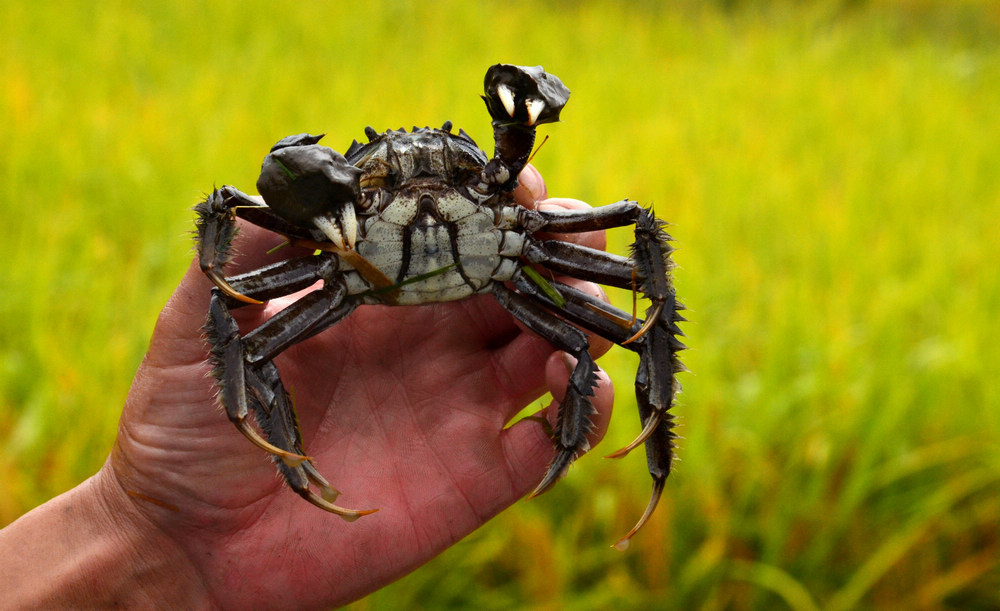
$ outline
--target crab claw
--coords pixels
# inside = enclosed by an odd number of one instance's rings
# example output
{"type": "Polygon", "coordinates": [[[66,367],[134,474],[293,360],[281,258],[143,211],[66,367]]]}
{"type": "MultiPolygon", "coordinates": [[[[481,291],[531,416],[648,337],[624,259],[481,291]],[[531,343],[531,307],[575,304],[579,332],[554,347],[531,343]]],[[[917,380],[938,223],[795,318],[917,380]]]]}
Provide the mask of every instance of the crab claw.
{"type": "Polygon", "coordinates": [[[560,112],[568,100],[570,92],[558,77],[545,72],[541,66],[528,67],[505,64],[496,64],[488,70],[485,79],[485,95],[482,96],[493,119],[502,123],[515,123],[530,127],[540,124],[558,121],[560,112]]]}
{"type": "Polygon", "coordinates": [[[360,169],[352,165],[339,153],[329,148],[316,144],[322,136],[300,134],[280,140],[263,161],[257,187],[269,207],[275,214],[296,225],[314,227],[339,248],[350,251],[356,242],[357,228],[354,206],[360,195],[360,169]]]}

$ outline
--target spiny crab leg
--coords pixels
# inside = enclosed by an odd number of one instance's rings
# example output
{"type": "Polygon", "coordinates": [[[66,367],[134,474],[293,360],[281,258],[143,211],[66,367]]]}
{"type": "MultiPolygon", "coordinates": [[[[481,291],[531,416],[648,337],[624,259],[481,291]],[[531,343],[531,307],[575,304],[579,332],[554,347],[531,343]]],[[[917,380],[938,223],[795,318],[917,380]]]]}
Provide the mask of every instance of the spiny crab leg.
{"type": "Polygon", "coordinates": [[[239,200],[234,189],[223,187],[212,192],[206,200],[195,207],[198,218],[196,223],[199,266],[203,272],[223,293],[232,298],[249,304],[258,304],[262,302],[244,295],[234,289],[226,280],[220,270],[229,258],[229,251],[232,240],[236,233],[236,227],[234,222],[236,205],[232,203],[239,200]]]}

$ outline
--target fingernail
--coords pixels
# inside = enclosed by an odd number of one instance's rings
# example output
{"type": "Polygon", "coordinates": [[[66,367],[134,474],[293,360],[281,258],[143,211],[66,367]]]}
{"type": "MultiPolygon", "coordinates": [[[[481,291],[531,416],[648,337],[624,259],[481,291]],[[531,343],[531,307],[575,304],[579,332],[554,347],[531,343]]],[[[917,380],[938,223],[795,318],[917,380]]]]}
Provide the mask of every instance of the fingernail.
{"type": "Polygon", "coordinates": [[[564,352],[561,353],[563,362],[565,366],[567,371],[571,376],[574,371],[577,365],[577,360],[568,353],[564,352]]]}

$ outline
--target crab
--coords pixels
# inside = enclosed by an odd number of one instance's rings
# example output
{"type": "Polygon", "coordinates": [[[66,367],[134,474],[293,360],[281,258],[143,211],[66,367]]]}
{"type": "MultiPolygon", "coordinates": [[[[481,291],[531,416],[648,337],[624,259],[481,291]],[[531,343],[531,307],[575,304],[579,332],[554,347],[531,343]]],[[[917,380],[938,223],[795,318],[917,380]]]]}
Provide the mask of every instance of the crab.
{"type": "Polygon", "coordinates": [[[644,443],[653,487],[649,503],[633,529],[615,545],[622,549],[654,512],[674,460],[674,420],[670,412],[678,387],[681,309],[671,282],[670,238],[653,212],[628,199],[582,212],[530,210],[515,203],[513,191],[533,149],[536,126],[557,121],[570,93],[560,80],[541,68],[498,64],[487,69],[483,97],[492,120],[496,153],[490,159],[462,129],[456,135],[448,121],[440,129],[417,128],[379,133],[368,126],[365,145],[355,141],[343,155],[317,143],[323,137],[302,133],[279,140],[264,159],[257,187],[262,199],[224,185],[196,206],[196,247],[201,269],[214,282],[205,329],[219,401],[237,430],[271,456],[288,486],[310,503],[350,521],[372,512],[335,505],[337,493],[306,456],[291,399],[283,386],[274,358],[287,348],[325,330],[365,303],[414,306],[490,294],[524,326],[577,359],[551,435],[556,455],[530,497],[548,490],[588,446],[597,370],[583,328],[639,354],[635,388],[642,429],[634,441],[610,456],[619,458],[644,443]],[[224,272],[238,218],[279,234],[289,243],[311,249],[313,253],[227,278],[224,272]],[[629,258],[565,242],[538,238],[536,234],[592,231],[632,225],[635,239],[629,258]],[[643,320],[554,279],[555,273],[634,291],[650,301],[643,320]],[[296,293],[321,282],[318,287],[242,336],[230,310],[296,293]]]}

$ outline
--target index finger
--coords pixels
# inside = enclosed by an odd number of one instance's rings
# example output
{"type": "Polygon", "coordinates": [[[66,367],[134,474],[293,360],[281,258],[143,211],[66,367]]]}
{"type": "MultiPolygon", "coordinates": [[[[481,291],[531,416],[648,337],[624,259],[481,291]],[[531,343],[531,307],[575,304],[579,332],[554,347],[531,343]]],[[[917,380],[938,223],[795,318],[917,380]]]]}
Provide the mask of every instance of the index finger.
{"type": "MultiPolygon", "coordinates": [[[[586,210],[592,207],[588,204],[580,200],[565,198],[549,198],[547,188],[543,178],[537,169],[528,163],[518,177],[518,185],[514,192],[515,200],[524,207],[533,210],[586,210]]],[[[573,243],[591,248],[602,250],[606,249],[606,235],[603,230],[577,233],[539,234],[545,237],[573,243]]]]}

